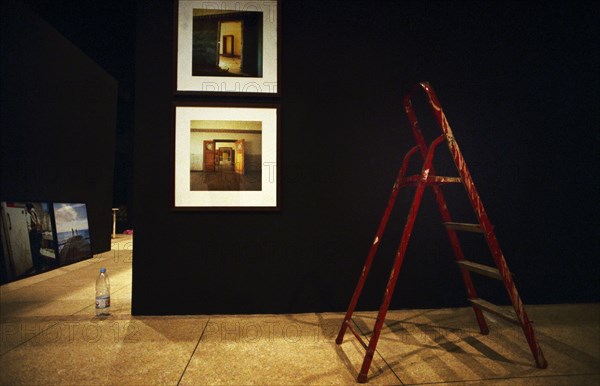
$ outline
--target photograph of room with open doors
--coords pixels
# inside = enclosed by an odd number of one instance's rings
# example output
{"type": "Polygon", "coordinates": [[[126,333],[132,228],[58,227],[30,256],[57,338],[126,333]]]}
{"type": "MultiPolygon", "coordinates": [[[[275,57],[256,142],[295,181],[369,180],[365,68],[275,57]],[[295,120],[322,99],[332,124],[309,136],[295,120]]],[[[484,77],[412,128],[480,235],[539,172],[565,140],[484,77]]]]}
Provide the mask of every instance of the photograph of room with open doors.
{"type": "Polygon", "coordinates": [[[190,190],[195,191],[260,191],[262,184],[262,154],[262,121],[217,121],[193,120],[190,124],[190,190]]]}
{"type": "Polygon", "coordinates": [[[191,105],[189,106],[175,106],[175,162],[174,207],[184,209],[196,208],[203,209],[278,209],[278,109],[276,105],[244,106],[217,106],[191,105]]]}

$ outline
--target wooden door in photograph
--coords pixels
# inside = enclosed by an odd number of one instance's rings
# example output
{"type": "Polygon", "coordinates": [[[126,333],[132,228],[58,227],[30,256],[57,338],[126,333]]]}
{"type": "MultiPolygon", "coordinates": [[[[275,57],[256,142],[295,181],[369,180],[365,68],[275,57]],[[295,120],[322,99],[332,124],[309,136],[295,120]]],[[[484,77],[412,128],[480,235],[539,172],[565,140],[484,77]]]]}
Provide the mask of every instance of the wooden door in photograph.
{"type": "Polygon", "coordinates": [[[245,143],[243,139],[235,142],[235,173],[239,174],[244,175],[245,169],[245,143]]]}
{"type": "Polygon", "coordinates": [[[201,76],[206,75],[212,71],[218,66],[219,58],[219,39],[220,33],[218,20],[208,17],[197,16],[193,18],[192,29],[193,27],[192,46],[192,76],[201,76]]]}
{"type": "Polygon", "coordinates": [[[232,57],[235,55],[234,48],[234,35],[224,35],[223,38],[223,55],[225,56],[232,57]]]}
{"type": "Polygon", "coordinates": [[[203,170],[206,172],[215,172],[215,151],[214,147],[215,147],[214,141],[206,140],[204,141],[203,156],[203,170]]]}
{"type": "Polygon", "coordinates": [[[263,18],[259,12],[247,12],[244,18],[242,33],[242,64],[241,62],[242,71],[250,76],[262,77],[263,73],[262,36],[263,24],[262,22],[263,18]]]}

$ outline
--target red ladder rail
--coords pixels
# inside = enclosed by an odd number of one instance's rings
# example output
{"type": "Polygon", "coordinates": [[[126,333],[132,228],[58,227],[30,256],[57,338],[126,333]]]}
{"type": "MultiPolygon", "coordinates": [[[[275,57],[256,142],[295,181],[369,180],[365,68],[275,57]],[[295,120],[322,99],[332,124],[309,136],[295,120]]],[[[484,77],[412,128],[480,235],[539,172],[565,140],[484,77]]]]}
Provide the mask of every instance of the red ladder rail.
{"type": "Polygon", "coordinates": [[[375,324],[374,328],[358,378],[358,382],[363,383],[367,381],[367,374],[371,364],[382,328],[396,284],[401,266],[403,262],[408,244],[414,225],[424,191],[427,182],[433,159],[434,149],[446,138],[442,135],[433,141],[429,149],[421,172],[420,177],[412,203],[409,212],[402,236],[401,241],[396,253],[393,267],[389,277],[375,324]]]}
{"type": "Polygon", "coordinates": [[[336,343],[341,344],[349,322],[356,307],[359,298],[371,268],[374,258],[379,246],[390,216],[395,204],[396,199],[401,187],[404,186],[403,182],[406,171],[411,158],[420,149],[417,145],[407,152],[403,160],[403,162],[396,179],[389,199],[372,245],[371,247],[352,298],[340,330],[336,339],[336,343]]]}
{"type": "Polygon", "coordinates": [[[404,158],[378,229],[336,340],[336,344],[341,344],[348,327],[365,349],[366,353],[358,378],[359,383],[366,382],[368,373],[405,255],[424,191],[426,186],[431,186],[457,262],[467,291],[467,297],[473,308],[482,334],[487,334],[489,330],[482,311],[494,313],[521,326],[538,367],[546,369],[547,363],[535,338],[533,330],[515,286],[490,222],[462,155],[455,140],[447,120],[435,93],[429,83],[423,82],[415,86],[404,98],[404,105],[417,145],[408,151],[404,158]],[[411,184],[417,186],[394,262],[370,340],[367,345],[351,324],[352,316],[365,283],[400,189],[411,184]],[[463,183],[479,224],[465,224],[453,222],[440,186],[447,183],[463,183]],[[502,280],[515,310],[516,318],[502,309],[479,298],[472,282],[471,272],[502,280]],[[466,260],[457,235],[456,230],[474,231],[483,233],[497,268],[489,267],[466,260]],[[420,88],[425,91],[430,107],[442,132],[428,147],[421,132],[410,97],[420,88]],[[438,145],[446,141],[460,177],[451,177],[437,176],[433,164],[434,153],[438,145]],[[423,164],[420,175],[405,177],[410,158],[417,152],[421,153],[423,164]]]}
{"type": "Polygon", "coordinates": [[[468,196],[482,230],[495,263],[499,270],[505,287],[535,360],[538,368],[547,368],[547,362],[537,341],[530,321],[518,292],[498,241],[493,230],[493,226],[485,210],[468,168],[435,92],[428,82],[422,82],[416,86],[424,90],[429,102],[432,111],[447,140],[447,144],[468,196]]]}
{"type": "MultiPolygon", "coordinates": [[[[412,105],[411,96],[418,88],[420,83],[409,93],[404,98],[404,107],[407,114],[413,135],[417,144],[421,151],[422,157],[425,158],[427,151],[427,146],[419,126],[415,111],[412,105]]],[[[438,208],[444,224],[453,222],[444,196],[439,186],[433,184],[432,188],[438,208]]],[[[447,232],[453,252],[457,261],[464,261],[465,257],[460,244],[456,231],[447,227],[447,232]]],[[[469,270],[460,268],[462,279],[466,289],[468,299],[477,299],[478,297],[469,270]]],[[[480,308],[473,305],[473,308],[481,333],[487,335],[489,331],[486,321],[480,308]]]]}

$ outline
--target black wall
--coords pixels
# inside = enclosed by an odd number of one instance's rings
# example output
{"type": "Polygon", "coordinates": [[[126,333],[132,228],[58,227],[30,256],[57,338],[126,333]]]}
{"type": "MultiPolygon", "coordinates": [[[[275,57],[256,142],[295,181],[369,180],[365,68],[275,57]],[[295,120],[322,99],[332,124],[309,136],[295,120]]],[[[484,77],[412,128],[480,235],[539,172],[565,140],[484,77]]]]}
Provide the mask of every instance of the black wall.
{"type": "MultiPolygon", "coordinates": [[[[282,117],[280,131],[281,211],[273,213],[199,212],[173,212],[172,207],[173,161],[173,102],[195,101],[228,102],[227,98],[173,96],[173,7],[169,2],[144,0],[137,4],[135,175],[135,254],[133,272],[133,314],[268,313],[344,310],[352,293],[403,156],[413,144],[400,98],[415,82],[428,80],[436,90],[473,174],[525,303],[587,302],[600,300],[598,278],[598,93],[598,4],[580,2],[577,7],[562,3],[418,2],[284,1],[282,9],[280,100],[282,117]]],[[[466,304],[464,291],[430,194],[425,197],[392,304],[393,308],[454,306],[466,304]]],[[[398,198],[398,206],[359,305],[360,310],[378,308],[412,193],[407,190],[398,198]]],[[[507,304],[503,291],[493,282],[482,291],[491,301],[507,304]]],[[[462,214],[468,207],[457,192],[449,192],[456,213],[462,214]]],[[[486,252],[479,241],[469,239],[467,244],[476,254],[486,252]]],[[[236,101],[253,103],[272,99],[237,97],[236,101]]]]}
{"type": "Polygon", "coordinates": [[[112,203],[116,116],[117,84],[113,78],[26,6],[16,1],[9,1],[2,4],[1,102],[0,113],[1,140],[0,195],[3,200],[28,200],[58,202],[85,202],[87,206],[93,254],[110,250],[110,237],[112,230],[112,203]]]}

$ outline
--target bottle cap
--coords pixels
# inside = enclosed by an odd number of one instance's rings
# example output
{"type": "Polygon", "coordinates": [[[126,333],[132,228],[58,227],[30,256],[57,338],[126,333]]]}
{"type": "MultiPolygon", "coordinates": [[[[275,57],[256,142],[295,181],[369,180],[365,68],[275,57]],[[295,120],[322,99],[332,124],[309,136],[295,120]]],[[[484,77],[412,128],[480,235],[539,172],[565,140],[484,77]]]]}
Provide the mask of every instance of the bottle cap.
{"type": "Polygon", "coordinates": [[[106,268],[100,268],[100,273],[105,273],[106,272],[106,268]]]}

